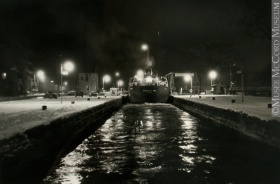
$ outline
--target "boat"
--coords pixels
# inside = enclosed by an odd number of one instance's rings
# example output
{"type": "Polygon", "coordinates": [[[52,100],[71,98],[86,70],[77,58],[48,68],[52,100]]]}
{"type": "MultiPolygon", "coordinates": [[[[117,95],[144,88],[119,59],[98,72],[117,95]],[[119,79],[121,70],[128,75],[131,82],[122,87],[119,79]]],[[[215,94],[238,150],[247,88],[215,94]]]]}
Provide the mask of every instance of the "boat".
{"type": "Polygon", "coordinates": [[[144,102],[153,103],[163,103],[167,102],[168,99],[170,94],[170,89],[168,85],[168,81],[166,77],[163,76],[159,77],[158,75],[153,75],[152,69],[148,68],[143,72],[138,72],[135,76],[130,78],[129,80],[128,89],[128,93],[129,101],[132,103],[146,103],[144,102]]]}

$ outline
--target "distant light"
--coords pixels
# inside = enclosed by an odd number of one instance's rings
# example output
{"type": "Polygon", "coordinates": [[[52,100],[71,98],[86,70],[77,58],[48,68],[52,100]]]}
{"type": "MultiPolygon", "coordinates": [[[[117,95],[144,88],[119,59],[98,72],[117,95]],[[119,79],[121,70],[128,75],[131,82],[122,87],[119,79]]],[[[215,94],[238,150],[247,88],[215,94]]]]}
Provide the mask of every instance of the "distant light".
{"type": "Polygon", "coordinates": [[[71,61],[67,61],[66,63],[65,61],[64,68],[66,71],[72,71],[74,68],[74,66],[72,62],[71,61]]]}
{"type": "Polygon", "coordinates": [[[118,76],[119,76],[119,72],[116,72],[115,75],[118,76]]]}
{"type": "Polygon", "coordinates": [[[63,83],[66,85],[69,83],[66,81],[63,83]]]}
{"type": "Polygon", "coordinates": [[[139,77],[143,77],[144,75],[144,74],[143,70],[139,70],[138,69],[137,74],[139,77]]]}
{"type": "Polygon", "coordinates": [[[190,81],[191,80],[191,76],[190,75],[186,75],[184,78],[185,81],[190,81]]]}
{"type": "Polygon", "coordinates": [[[139,76],[140,75],[135,75],[134,78],[136,78],[137,81],[142,81],[143,77],[139,76]]]}
{"type": "Polygon", "coordinates": [[[54,81],[52,80],[49,82],[54,83],[54,81]]]}
{"type": "Polygon", "coordinates": [[[141,49],[145,51],[149,49],[148,45],[146,44],[142,44],[141,47],[141,49]]]}
{"type": "Polygon", "coordinates": [[[105,75],[103,78],[104,82],[109,82],[111,79],[112,78],[108,75],[105,75]]]}
{"type": "Polygon", "coordinates": [[[43,81],[45,79],[45,75],[44,71],[40,70],[37,72],[37,74],[38,78],[43,81]]]}
{"type": "Polygon", "coordinates": [[[209,72],[209,76],[211,79],[215,79],[217,76],[217,72],[215,71],[211,71],[209,72]]]}
{"type": "Polygon", "coordinates": [[[70,73],[67,71],[62,71],[62,75],[68,75],[70,73]]]}
{"type": "Polygon", "coordinates": [[[151,83],[153,79],[151,78],[153,77],[149,76],[146,78],[146,82],[151,83]]]}
{"type": "Polygon", "coordinates": [[[2,73],[2,79],[6,79],[7,75],[6,73],[2,73]]]}
{"type": "Polygon", "coordinates": [[[123,81],[121,80],[119,80],[118,83],[119,86],[122,86],[123,85],[123,81]]]}

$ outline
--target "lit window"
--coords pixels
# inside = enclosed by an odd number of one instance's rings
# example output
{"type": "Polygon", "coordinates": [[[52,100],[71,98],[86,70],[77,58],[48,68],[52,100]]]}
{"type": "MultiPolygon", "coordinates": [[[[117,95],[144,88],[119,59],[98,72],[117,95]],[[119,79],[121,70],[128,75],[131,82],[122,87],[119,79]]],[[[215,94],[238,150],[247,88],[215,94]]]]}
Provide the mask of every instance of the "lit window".
{"type": "Polygon", "coordinates": [[[7,75],[6,73],[2,73],[2,79],[6,79],[7,75]]]}

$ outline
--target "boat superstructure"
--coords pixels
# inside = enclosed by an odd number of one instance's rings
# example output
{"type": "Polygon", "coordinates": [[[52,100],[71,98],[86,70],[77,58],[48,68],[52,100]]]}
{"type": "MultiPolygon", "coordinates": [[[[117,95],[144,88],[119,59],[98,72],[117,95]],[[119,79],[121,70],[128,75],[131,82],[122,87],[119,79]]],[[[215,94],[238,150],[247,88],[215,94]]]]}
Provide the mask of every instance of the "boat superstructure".
{"type": "Polygon", "coordinates": [[[145,72],[138,72],[135,76],[130,78],[129,81],[128,91],[129,93],[129,99],[131,103],[142,103],[146,102],[153,103],[165,103],[170,95],[170,91],[167,78],[162,76],[160,78],[158,75],[154,75],[151,68],[145,70],[145,72]]]}

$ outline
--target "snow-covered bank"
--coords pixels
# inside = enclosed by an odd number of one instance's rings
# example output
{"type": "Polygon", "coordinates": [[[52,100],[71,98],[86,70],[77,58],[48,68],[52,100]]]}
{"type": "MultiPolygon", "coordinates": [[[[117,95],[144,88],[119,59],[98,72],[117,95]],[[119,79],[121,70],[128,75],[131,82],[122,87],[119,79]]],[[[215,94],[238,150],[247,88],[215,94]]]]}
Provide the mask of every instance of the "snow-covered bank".
{"type": "MultiPolygon", "coordinates": [[[[263,113],[264,107],[257,105],[259,103],[253,103],[253,101],[250,102],[247,97],[247,103],[245,106],[245,102],[242,104],[238,104],[234,106],[236,108],[226,108],[230,102],[226,100],[228,100],[228,96],[226,97],[216,96],[214,101],[213,96],[211,98],[207,97],[203,98],[194,98],[176,97],[172,98],[173,105],[193,114],[197,115],[216,122],[226,126],[234,129],[246,135],[266,143],[280,148],[280,121],[268,115],[268,112],[263,113]]],[[[266,103],[266,108],[268,108],[266,103]]]]}
{"type": "Polygon", "coordinates": [[[60,117],[68,115],[91,107],[96,106],[105,102],[117,98],[121,98],[116,96],[112,96],[108,97],[100,97],[100,100],[96,97],[91,97],[89,101],[88,98],[77,97],[63,97],[62,104],[60,99],[45,99],[43,98],[22,100],[6,101],[0,102],[0,140],[8,138],[17,133],[21,133],[30,128],[43,124],[47,124],[56,119],[60,117]],[[42,110],[43,105],[47,105],[47,110],[42,110]],[[74,104],[70,103],[74,100],[74,104]]]}
{"type": "Polygon", "coordinates": [[[240,95],[200,95],[201,97],[200,99],[198,95],[192,96],[187,95],[183,95],[181,96],[179,95],[174,97],[178,98],[182,98],[195,102],[205,104],[216,107],[224,109],[230,109],[239,112],[241,111],[251,116],[253,116],[263,120],[273,120],[271,119],[277,120],[277,118],[273,118],[271,115],[271,109],[267,107],[269,106],[267,104],[271,103],[271,99],[272,98],[268,97],[244,96],[244,101],[242,104],[242,96],[240,95]],[[231,100],[235,100],[235,103],[232,103],[231,100]],[[215,97],[215,100],[213,100],[213,97],[215,97]]]}
{"type": "MultiPolygon", "coordinates": [[[[36,121],[31,121],[34,122],[23,126],[28,127],[27,130],[21,133],[17,132],[17,134],[6,139],[0,140],[0,168],[6,168],[1,170],[0,171],[0,183],[39,183],[56,160],[79,144],[83,140],[90,135],[110,117],[115,111],[119,110],[126,101],[125,98],[107,98],[102,101],[85,101],[87,99],[75,101],[75,105],[77,103],[77,109],[71,102],[66,100],[67,104],[60,106],[60,108],[56,109],[59,113],[59,115],[55,113],[55,106],[58,106],[57,101],[53,107],[53,103],[48,103],[51,109],[51,113],[40,114],[47,119],[36,121]]],[[[35,112],[31,110],[30,115],[32,116],[35,112]]],[[[26,120],[28,120],[28,113],[25,114],[26,120]]],[[[23,115],[22,111],[19,111],[18,115],[23,115]]],[[[7,128],[14,130],[14,127],[7,128]]],[[[39,118],[37,115],[35,118],[39,118]]]]}

